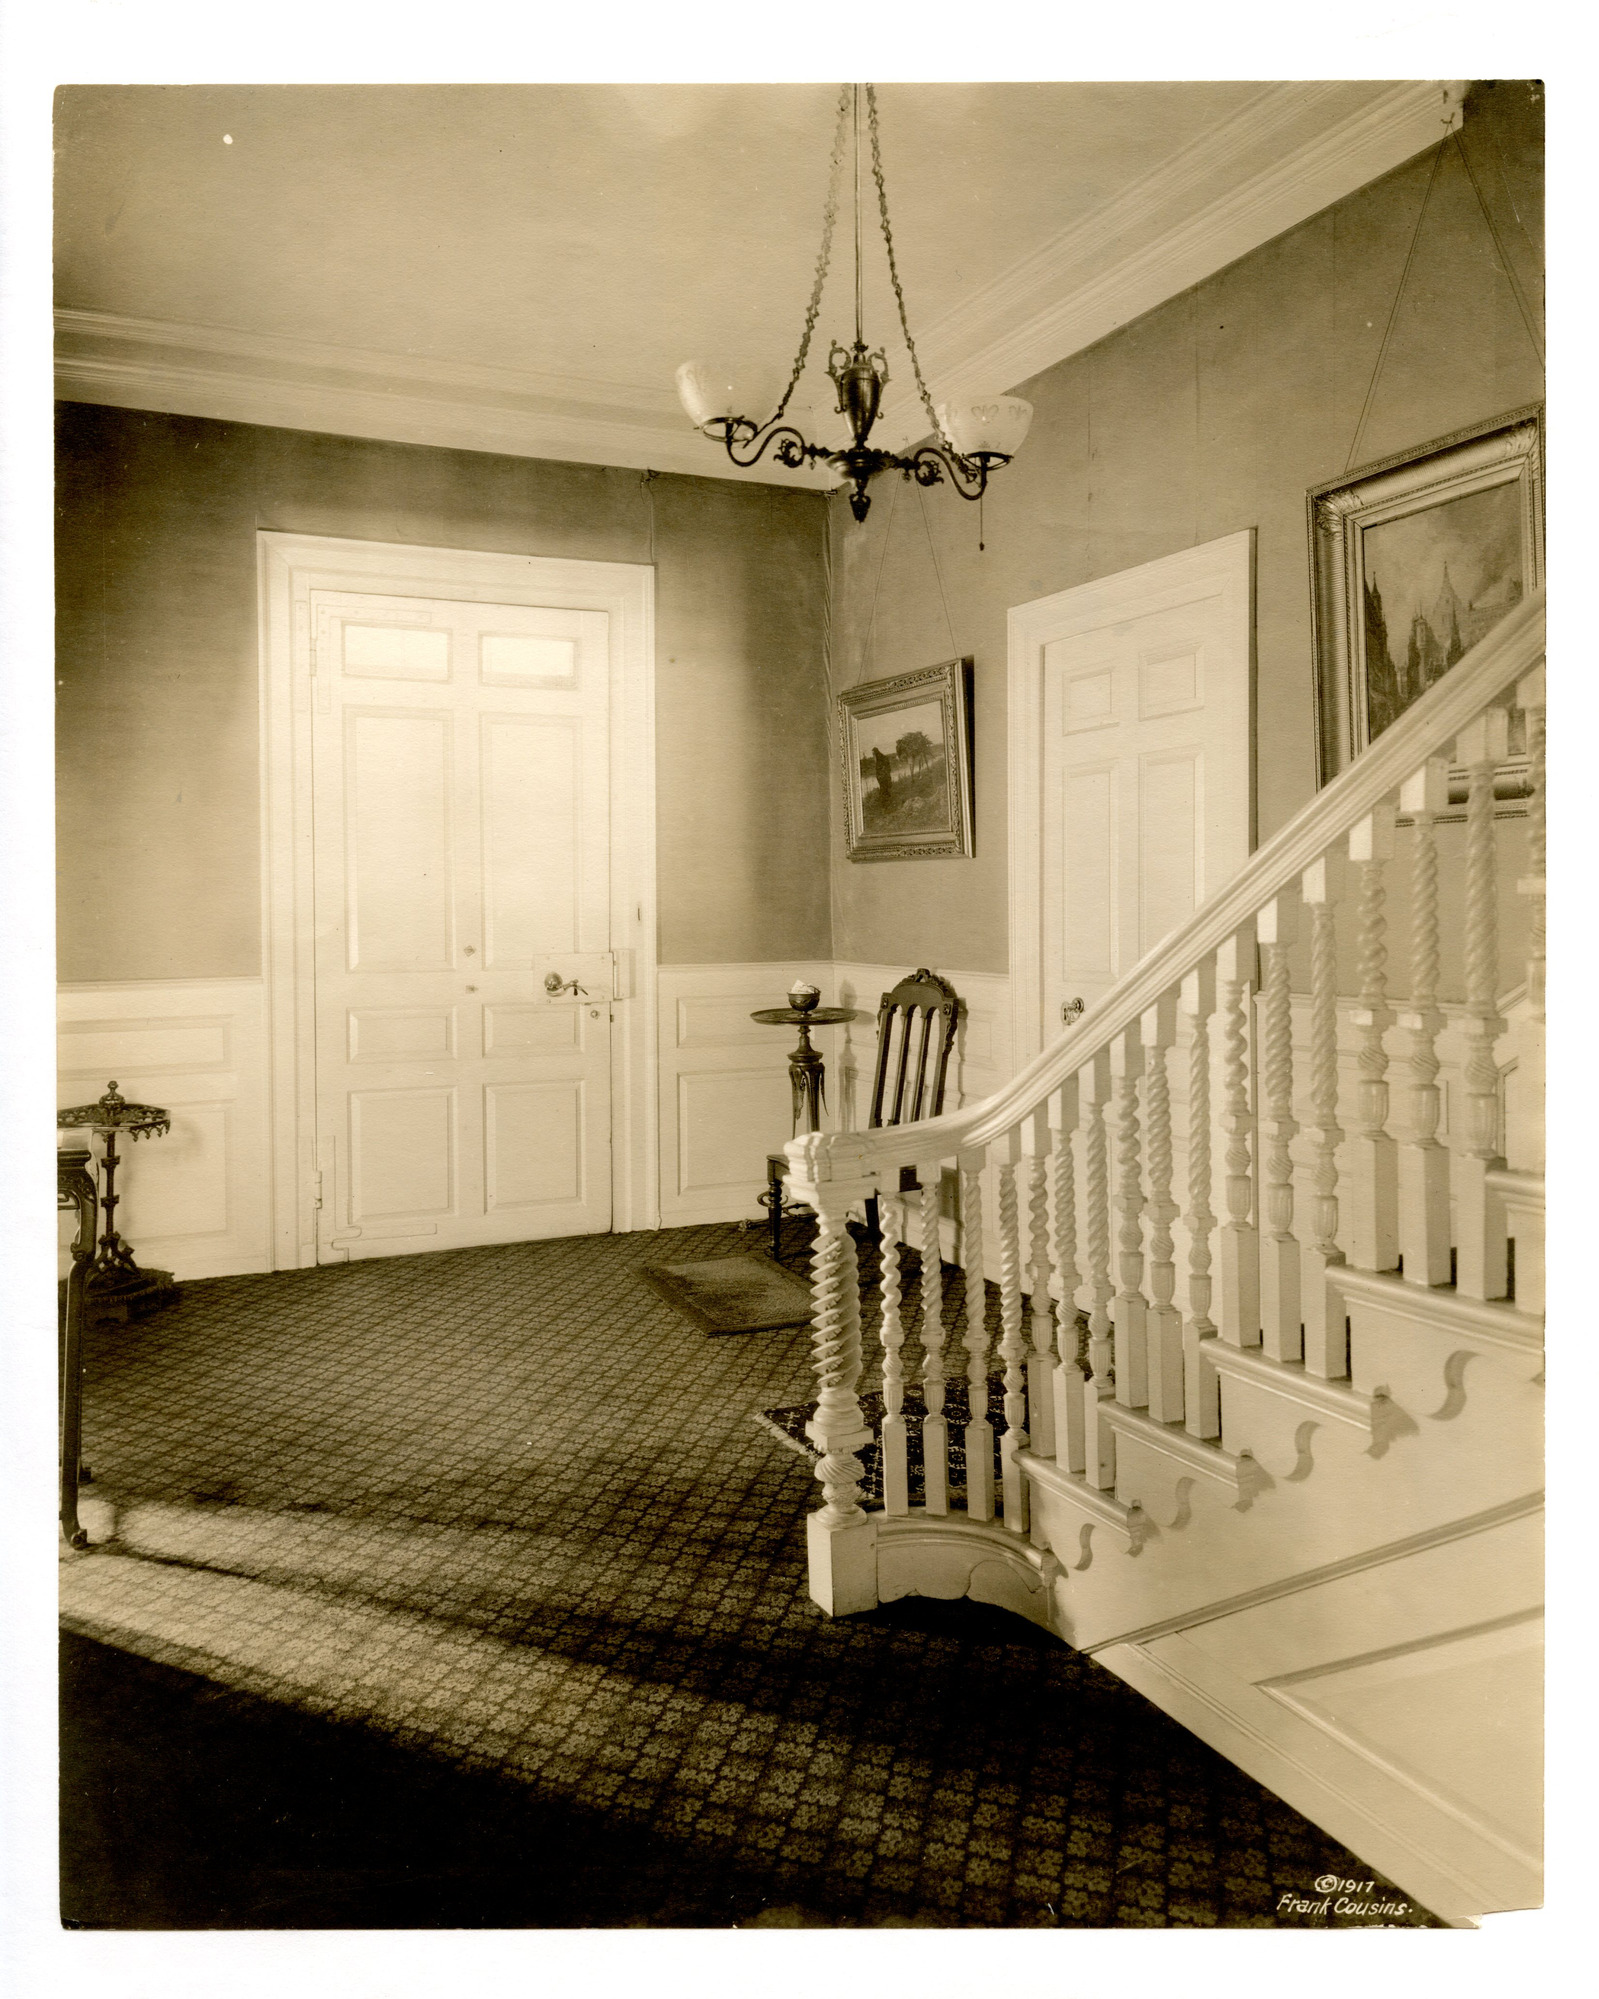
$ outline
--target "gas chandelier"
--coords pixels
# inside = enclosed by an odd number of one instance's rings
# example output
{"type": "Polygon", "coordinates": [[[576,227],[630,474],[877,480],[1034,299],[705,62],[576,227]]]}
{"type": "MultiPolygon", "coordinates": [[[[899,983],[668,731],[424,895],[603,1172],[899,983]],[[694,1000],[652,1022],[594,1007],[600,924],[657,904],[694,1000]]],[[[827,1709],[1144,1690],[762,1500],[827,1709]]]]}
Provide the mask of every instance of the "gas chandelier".
{"type": "Polygon", "coordinates": [[[948,479],[962,498],[980,501],[992,470],[1009,462],[1023,442],[1033,414],[1030,403],[1004,395],[966,403],[933,405],[909,329],[890,228],[881,156],[875,90],[871,84],[842,88],[820,251],[801,341],[789,381],[772,417],[758,423],[737,409],[745,394],[729,370],[689,361],[676,370],[677,393],[689,418],[705,435],[722,442],[734,465],[752,467],[771,449],[777,462],[796,470],[820,460],[836,468],[850,484],[850,506],[856,522],[864,521],[870,506],[867,483],[880,472],[893,470],[927,488],[948,479]],[[905,456],[872,447],[868,441],[889,376],[884,351],[867,349],[862,322],[861,175],[861,114],[863,93],[869,130],[872,169],[889,272],[916,384],[935,439],[905,456]],[[844,152],[853,127],[856,326],[853,346],[832,342],[827,370],[837,392],[837,410],[847,419],[852,441],[847,449],[831,449],[807,441],[797,429],[782,420],[805,366],[829,266],[844,152]]]}

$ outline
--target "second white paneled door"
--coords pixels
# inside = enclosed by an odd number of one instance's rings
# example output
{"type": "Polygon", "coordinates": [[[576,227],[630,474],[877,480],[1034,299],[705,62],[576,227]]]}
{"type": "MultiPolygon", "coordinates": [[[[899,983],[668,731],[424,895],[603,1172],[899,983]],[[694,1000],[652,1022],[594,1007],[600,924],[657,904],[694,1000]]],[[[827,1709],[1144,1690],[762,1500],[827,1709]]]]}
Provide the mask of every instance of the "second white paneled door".
{"type": "Polygon", "coordinates": [[[1246,531],[1016,608],[1010,614],[1012,950],[1019,1055],[1024,1059],[1060,1033],[1070,1007],[1090,1005],[1244,865],[1251,847],[1251,537],[1246,531]]]}
{"type": "Polygon", "coordinates": [[[314,821],[316,1161],[321,1183],[316,1252],[323,1261],[607,1230],[611,1225],[610,619],[606,612],[314,588],[308,595],[314,821]]]}

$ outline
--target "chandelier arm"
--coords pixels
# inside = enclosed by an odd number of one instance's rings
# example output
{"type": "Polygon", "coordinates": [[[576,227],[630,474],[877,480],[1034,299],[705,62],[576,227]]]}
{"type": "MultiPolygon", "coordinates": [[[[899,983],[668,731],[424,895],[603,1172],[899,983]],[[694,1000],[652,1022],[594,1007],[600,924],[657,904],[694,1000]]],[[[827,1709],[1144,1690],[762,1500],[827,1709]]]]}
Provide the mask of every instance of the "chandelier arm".
{"type": "Polygon", "coordinates": [[[946,471],[953,489],[963,498],[970,501],[979,500],[985,492],[991,464],[1009,462],[992,454],[980,454],[969,459],[942,445],[923,445],[908,458],[892,461],[920,484],[929,486],[940,483],[946,471]]]}
{"type": "Polygon", "coordinates": [[[726,427],[721,436],[728,457],[738,467],[747,468],[759,463],[769,448],[776,446],[775,456],[782,462],[795,467],[832,455],[820,447],[810,444],[793,425],[773,423],[758,428],[746,418],[726,419],[726,427]],[[748,450],[748,456],[740,456],[735,446],[741,446],[748,450]]]}
{"type": "Polygon", "coordinates": [[[851,86],[841,86],[834,144],[831,158],[821,246],[800,344],[789,381],[769,422],[775,426],[782,418],[805,367],[828,271],[838,203],[838,193],[847,135],[850,129],[852,101],[851,86]]]}
{"type": "Polygon", "coordinates": [[[878,193],[880,216],[890,275],[903,335],[912,364],[914,376],[932,433],[949,445],[949,440],[938,418],[922,373],[911,333],[894,251],[881,157],[877,104],[874,85],[867,83],[866,88],[873,171],[878,193]]]}

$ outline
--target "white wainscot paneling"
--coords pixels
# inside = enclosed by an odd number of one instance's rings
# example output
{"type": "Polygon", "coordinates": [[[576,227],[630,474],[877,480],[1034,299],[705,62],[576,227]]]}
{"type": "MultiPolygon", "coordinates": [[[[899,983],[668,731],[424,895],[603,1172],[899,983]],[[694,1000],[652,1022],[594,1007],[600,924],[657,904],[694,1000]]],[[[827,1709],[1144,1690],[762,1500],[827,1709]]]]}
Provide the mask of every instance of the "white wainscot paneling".
{"type": "MultiPolygon", "coordinates": [[[[761,1218],[758,1196],[764,1188],[767,1155],[782,1148],[791,1134],[791,1101],[787,1057],[798,1038],[794,1029],[757,1024],[750,1017],[754,1010],[785,1005],[788,987],[799,979],[821,987],[823,1005],[833,1004],[833,969],[827,961],[661,966],[658,977],[662,1226],[761,1218]]],[[[830,1114],[836,1112],[841,1028],[815,1029],[812,1038],[825,1060],[830,1114]]]]}
{"type": "MultiPolygon", "coordinates": [[[[141,1264],[171,1270],[180,1281],[270,1269],[263,990],[259,980],[202,980],[70,986],[60,990],[58,1009],[58,1103],[65,1108],[96,1100],[114,1078],[124,1098],[160,1105],[171,1114],[172,1128],[165,1136],[119,1145],[117,1226],[141,1264]]],[[[70,1217],[62,1216],[62,1244],[70,1236],[70,1217]]]]}

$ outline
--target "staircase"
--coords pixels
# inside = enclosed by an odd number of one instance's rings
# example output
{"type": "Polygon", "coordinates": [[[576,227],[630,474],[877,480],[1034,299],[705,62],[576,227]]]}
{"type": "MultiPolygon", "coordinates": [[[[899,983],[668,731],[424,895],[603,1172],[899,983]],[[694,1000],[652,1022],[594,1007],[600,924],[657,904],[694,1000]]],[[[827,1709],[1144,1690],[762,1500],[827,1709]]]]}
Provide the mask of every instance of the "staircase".
{"type": "Polygon", "coordinates": [[[813,1337],[820,1398],[810,1428],[825,1502],[809,1519],[810,1593],[834,1616],[909,1594],[974,1597],[1011,1608],[1097,1659],[1453,1924],[1540,1900],[1543,1185],[1541,1142],[1544,942],[1544,607],[1529,597],[1195,914],[997,1095],[914,1127],[805,1136],[789,1144],[793,1193],[816,1210],[813,1337]],[[885,1237],[872,1379],[864,1383],[860,1278],[847,1218],[875,1195],[885,1237]],[[861,1388],[882,1386],[883,1503],[860,1506],[861,1388]],[[968,1383],[964,1487],[951,1488],[944,1382],[957,1367],[968,1383]],[[916,1247],[928,1281],[914,1351],[901,1312],[900,1244],[916,1247]],[[921,1423],[925,1487],[910,1504],[906,1423],[921,1423]],[[964,1351],[945,1352],[955,1284],[966,1299],[964,1351]],[[988,1383],[1002,1371],[1004,1425],[996,1443],[988,1383]],[[909,1373],[925,1394],[925,1417],[902,1413],[909,1373]],[[998,1326],[987,1323],[985,1271],[998,1275],[998,1326]]]}

